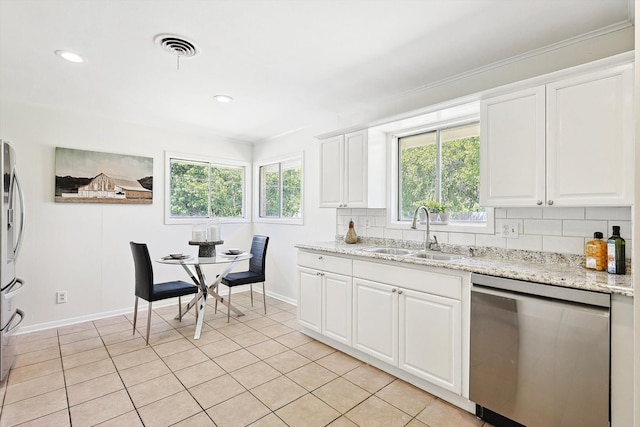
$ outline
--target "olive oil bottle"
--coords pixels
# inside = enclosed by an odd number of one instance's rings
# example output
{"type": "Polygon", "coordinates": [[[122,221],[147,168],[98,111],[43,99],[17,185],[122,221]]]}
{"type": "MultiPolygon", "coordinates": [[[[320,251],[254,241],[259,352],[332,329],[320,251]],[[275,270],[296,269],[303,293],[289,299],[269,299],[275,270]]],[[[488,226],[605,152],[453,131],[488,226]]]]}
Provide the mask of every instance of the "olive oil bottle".
{"type": "Polygon", "coordinates": [[[613,234],[607,241],[607,271],[612,274],[626,274],[625,240],[620,235],[620,226],[613,226],[613,234]]]}

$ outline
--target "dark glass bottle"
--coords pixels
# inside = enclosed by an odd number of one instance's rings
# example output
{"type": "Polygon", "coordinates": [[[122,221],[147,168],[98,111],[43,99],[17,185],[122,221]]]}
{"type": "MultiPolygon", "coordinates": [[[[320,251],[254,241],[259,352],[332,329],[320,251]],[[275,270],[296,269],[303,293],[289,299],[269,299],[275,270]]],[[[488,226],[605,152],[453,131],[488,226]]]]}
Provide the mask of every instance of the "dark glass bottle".
{"type": "Polygon", "coordinates": [[[625,241],[620,235],[620,226],[613,226],[613,234],[607,241],[607,272],[614,274],[626,274],[626,268],[625,241]]]}

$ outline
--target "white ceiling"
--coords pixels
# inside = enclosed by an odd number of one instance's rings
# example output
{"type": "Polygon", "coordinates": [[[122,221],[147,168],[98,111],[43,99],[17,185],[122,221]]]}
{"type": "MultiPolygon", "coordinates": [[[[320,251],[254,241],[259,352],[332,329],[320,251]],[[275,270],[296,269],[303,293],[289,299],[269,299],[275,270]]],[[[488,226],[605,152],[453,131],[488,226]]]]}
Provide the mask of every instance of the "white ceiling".
{"type": "Polygon", "coordinates": [[[334,117],[483,66],[591,32],[606,31],[629,25],[633,17],[632,0],[0,0],[0,99],[100,115],[126,121],[254,142],[309,126],[321,118],[334,117]],[[197,43],[202,51],[197,57],[181,59],[178,71],[175,58],[154,45],[154,37],[161,33],[179,34],[197,43]],[[56,49],[68,49],[81,53],[89,60],[84,64],[70,64],[54,55],[56,49]],[[218,93],[233,96],[234,102],[220,105],[211,98],[218,93]]]}

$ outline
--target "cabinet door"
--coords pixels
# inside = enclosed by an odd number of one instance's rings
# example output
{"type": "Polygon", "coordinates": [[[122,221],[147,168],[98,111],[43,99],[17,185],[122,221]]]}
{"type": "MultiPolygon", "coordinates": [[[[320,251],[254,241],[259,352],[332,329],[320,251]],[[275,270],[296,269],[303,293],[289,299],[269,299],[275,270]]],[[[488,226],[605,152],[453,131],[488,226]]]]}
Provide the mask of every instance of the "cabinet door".
{"type": "Polygon", "coordinates": [[[547,203],[561,206],[630,205],[632,201],[633,167],[633,103],[632,64],[591,73],[557,82],[547,85],[547,203]]]}
{"type": "Polygon", "coordinates": [[[530,206],[543,205],[545,198],[545,88],[541,86],[481,101],[480,190],[480,203],[484,206],[530,206]]]}
{"type": "Polygon", "coordinates": [[[424,293],[407,290],[400,290],[399,301],[399,314],[400,318],[399,331],[399,367],[413,374],[439,386],[460,395],[462,391],[461,382],[462,368],[461,355],[462,333],[461,306],[460,301],[424,293]]]}
{"type": "Polygon", "coordinates": [[[320,157],[321,161],[320,168],[320,207],[342,207],[343,201],[344,175],[344,140],[343,135],[320,141],[320,157]]]}
{"type": "Polygon", "coordinates": [[[322,334],[347,345],[351,345],[352,327],[352,277],[326,272],[323,277],[322,292],[322,334]]]}
{"type": "Polygon", "coordinates": [[[354,309],[353,342],[354,347],[383,361],[396,366],[398,361],[398,317],[397,288],[371,281],[354,278],[353,287],[354,309]]]}
{"type": "Polygon", "coordinates": [[[344,202],[348,208],[367,208],[368,183],[367,164],[368,161],[367,156],[368,151],[367,146],[367,131],[360,131],[345,135],[345,189],[344,202]]]}
{"type": "Polygon", "coordinates": [[[297,308],[298,322],[301,325],[319,333],[321,332],[321,303],[322,299],[321,286],[321,276],[319,271],[302,267],[298,267],[298,304],[297,308]]]}

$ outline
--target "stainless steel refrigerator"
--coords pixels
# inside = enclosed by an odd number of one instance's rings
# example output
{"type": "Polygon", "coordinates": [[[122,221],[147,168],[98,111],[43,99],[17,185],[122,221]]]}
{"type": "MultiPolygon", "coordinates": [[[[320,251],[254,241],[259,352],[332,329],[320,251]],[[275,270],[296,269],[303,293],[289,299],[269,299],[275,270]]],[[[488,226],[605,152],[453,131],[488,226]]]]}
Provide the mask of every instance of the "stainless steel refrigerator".
{"type": "Polygon", "coordinates": [[[16,262],[18,258],[24,234],[25,212],[24,197],[16,171],[16,153],[14,149],[8,142],[0,140],[2,147],[0,161],[0,172],[3,177],[3,194],[0,200],[0,210],[1,214],[0,223],[0,331],[1,335],[0,352],[0,382],[5,380],[15,358],[15,335],[25,316],[23,311],[15,307],[14,297],[24,289],[24,281],[16,276],[16,262]]]}

